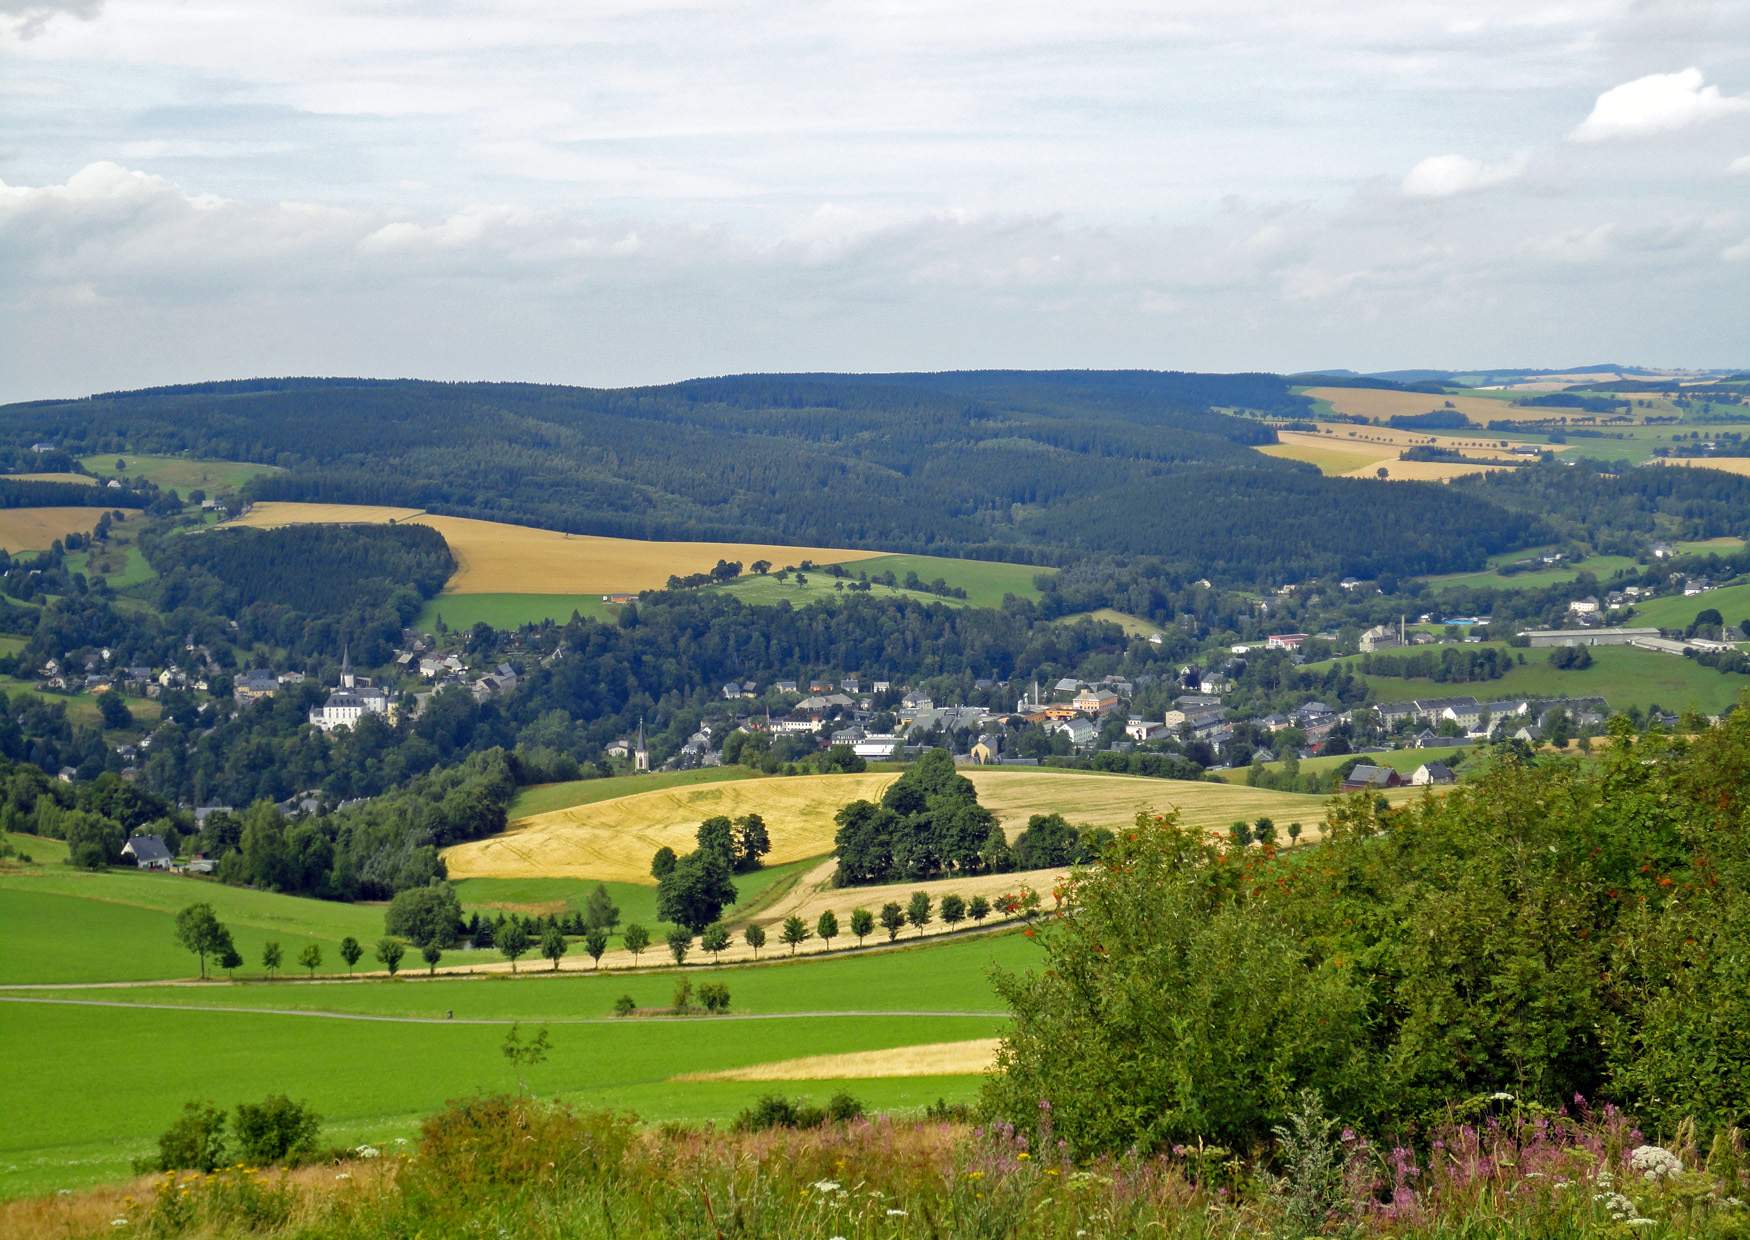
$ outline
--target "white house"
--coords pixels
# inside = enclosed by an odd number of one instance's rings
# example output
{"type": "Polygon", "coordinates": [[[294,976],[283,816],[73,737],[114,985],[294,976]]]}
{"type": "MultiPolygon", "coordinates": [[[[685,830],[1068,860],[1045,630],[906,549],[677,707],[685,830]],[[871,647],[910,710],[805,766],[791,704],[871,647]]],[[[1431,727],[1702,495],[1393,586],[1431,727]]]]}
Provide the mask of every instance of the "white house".
{"type": "Polygon", "coordinates": [[[131,837],[121,849],[122,855],[133,858],[138,868],[153,870],[168,870],[172,868],[173,859],[162,838],[155,836],[131,837]]]}

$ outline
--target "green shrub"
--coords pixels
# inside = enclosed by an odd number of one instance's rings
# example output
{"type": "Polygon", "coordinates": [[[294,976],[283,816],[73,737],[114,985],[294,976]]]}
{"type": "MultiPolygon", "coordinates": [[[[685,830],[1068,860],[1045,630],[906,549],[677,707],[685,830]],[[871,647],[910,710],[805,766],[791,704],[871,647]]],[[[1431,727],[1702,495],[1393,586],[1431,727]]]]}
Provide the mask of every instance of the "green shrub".
{"type": "Polygon", "coordinates": [[[865,1113],[864,1105],[851,1095],[842,1092],[834,1095],[824,1109],[800,1100],[793,1101],[778,1095],[764,1095],[751,1107],[739,1113],[731,1123],[731,1131],[739,1133],[761,1132],[776,1129],[811,1129],[820,1127],[829,1121],[840,1123],[862,1118],[865,1113]]]}
{"type": "Polygon", "coordinates": [[[636,999],[629,995],[622,995],[614,1001],[613,1008],[616,1015],[620,1017],[626,1017],[632,1015],[637,1009],[636,999]]]}
{"type": "Polygon", "coordinates": [[[224,1141],[225,1114],[209,1103],[191,1101],[185,1104],[182,1115],[158,1138],[158,1156],[135,1161],[139,1172],[192,1170],[210,1173],[228,1162],[224,1141]]]}
{"type": "Polygon", "coordinates": [[[507,1187],[597,1182],[618,1172],[636,1135],[635,1119],[606,1112],[579,1114],[564,1105],[505,1094],[456,1101],[423,1123],[417,1157],[402,1171],[402,1187],[411,1197],[477,1199],[507,1187]]]}
{"type": "Polygon", "coordinates": [[[703,983],[698,989],[698,999],[707,1012],[715,1014],[727,1012],[730,1005],[730,993],[726,984],[719,982],[703,983]]]}
{"type": "Polygon", "coordinates": [[[278,1094],[269,1096],[259,1104],[239,1104],[236,1109],[235,1132],[241,1158],[246,1162],[260,1166],[276,1164],[294,1165],[310,1160],[315,1154],[320,1117],[307,1106],[278,1094]]]}

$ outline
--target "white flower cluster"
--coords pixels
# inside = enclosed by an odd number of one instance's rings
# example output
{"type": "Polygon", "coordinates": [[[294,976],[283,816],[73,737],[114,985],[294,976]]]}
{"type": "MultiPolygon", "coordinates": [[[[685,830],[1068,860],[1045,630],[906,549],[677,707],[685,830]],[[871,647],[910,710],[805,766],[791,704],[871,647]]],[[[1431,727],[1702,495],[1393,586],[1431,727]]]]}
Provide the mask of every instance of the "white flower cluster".
{"type": "Polygon", "coordinates": [[[1594,1200],[1603,1202],[1607,1211],[1614,1221],[1629,1222],[1641,1216],[1632,1200],[1619,1193],[1612,1192],[1595,1196],[1594,1200]]]}
{"type": "Polygon", "coordinates": [[[376,1147],[367,1144],[359,1146],[353,1151],[356,1157],[363,1159],[374,1159],[380,1157],[381,1151],[376,1147]]]}
{"type": "Polygon", "coordinates": [[[1682,1172],[1682,1165],[1676,1154],[1657,1145],[1643,1145],[1630,1152],[1630,1167],[1646,1181],[1653,1182],[1676,1176],[1682,1172]]]}

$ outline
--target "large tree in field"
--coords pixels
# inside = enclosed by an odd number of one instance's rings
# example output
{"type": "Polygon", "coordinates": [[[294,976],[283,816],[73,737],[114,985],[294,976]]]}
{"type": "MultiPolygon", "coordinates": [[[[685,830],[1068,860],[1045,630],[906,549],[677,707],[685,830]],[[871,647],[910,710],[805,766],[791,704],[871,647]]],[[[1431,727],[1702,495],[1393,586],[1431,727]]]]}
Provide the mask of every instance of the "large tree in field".
{"type": "Polygon", "coordinates": [[[555,925],[544,931],[540,948],[542,956],[550,960],[555,971],[559,968],[560,960],[568,952],[568,943],[563,933],[555,925]]]}
{"type": "Polygon", "coordinates": [[[392,977],[396,974],[406,951],[406,945],[399,940],[391,937],[385,937],[379,940],[376,950],[376,959],[381,962],[392,977]]]}
{"type": "Polygon", "coordinates": [[[634,955],[635,965],[639,960],[642,951],[648,947],[650,942],[650,932],[639,923],[634,922],[627,925],[622,934],[623,946],[634,955]]]}
{"type": "Polygon", "coordinates": [[[730,943],[729,930],[720,922],[716,922],[706,928],[701,935],[700,944],[702,949],[712,954],[714,964],[718,961],[721,951],[727,949],[730,943]]]}
{"type": "Polygon", "coordinates": [[[797,915],[791,915],[781,926],[780,939],[790,947],[792,957],[798,946],[812,935],[803,919],[797,915]]]}
{"type": "Polygon", "coordinates": [[[175,920],[175,938],[180,945],[198,956],[200,976],[203,980],[207,977],[207,957],[219,957],[231,941],[227,930],[217,918],[213,906],[207,902],[199,902],[186,907],[177,914],[175,920]]]}
{"type": "Polygon", "coordinates": [[[737,892],[731,877],[730,864],[716,848],[703,847],[680,859],[670,873],[660,881],[658,888],[658,915],[665,920],[686,928],[696,934],[718,919],[723,909],[734,902],[737,892]]]}
{"type": "Polygon", "coordinates": [[[385,929],[389,933],[417,943],[436,942],[445,947],[453,946],[458,938],[458,929],[461,923],[461,907],[453,887],[448,882],[438,882],[425,887],[413,888],[399,892],[392,899],[385,917],[385,929]]]}
{"type": "Polygon", "coordinates": [[[583,911],[584,923],[587,929],[598,929],[611,932],[618,924],[620,917],[620,909],[614,902],[603,884],[599,883],[586,899],[583,911]]]}
{"type": "Polygon", "coordinates": [[[517,971],[517,960],[528,951],[531,945],[530,937],[522,921],[518,919],[508,923],[504,931],[498,938],[498,949],[512,963],[513,973],[517,971]]]}
{"type": "Polygon", "coordinates": [[[873,914],[867,908],[856,908],[851,912],[850,925],[851,932],[857,937],[859,948],[863,945],[864,939],[873,931],[875,923],[873,914]]]}

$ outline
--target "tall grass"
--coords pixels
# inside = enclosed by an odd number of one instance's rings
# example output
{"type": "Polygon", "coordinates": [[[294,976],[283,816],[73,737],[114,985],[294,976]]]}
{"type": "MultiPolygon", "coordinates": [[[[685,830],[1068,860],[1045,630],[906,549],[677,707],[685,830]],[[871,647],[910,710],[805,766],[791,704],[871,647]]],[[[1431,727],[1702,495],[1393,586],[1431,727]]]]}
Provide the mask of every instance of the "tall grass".
{"type": "Polygon", "coordinates": [[[489,1097],[456,1103],[428,1120],[412,1152],[278,1174],[241,1166],[209,1176],[170,1175],[82,1198],[12,1203],[0,1210],[0,1234],[193,1236],[846,1237],[1109,1237],[1396,1236],[1539,1237],[1614,1235],[1732,1237],[1750,1235],[1743,1143],[1731,1132],[1701,1151],[1682,1138],[1670,1150],[1646,1146],[1630,1121],[1613,1110],[1553,1114],[1488,1099],[1406,1146],[1376,1146],[1322,1114],[1309,1096],[1269,1149],[1244,1155],[1208,1145],[1075,1164],[1052,1137],[1047,1113],[1033,1142],[1010,1127],[880,1119],[744,1133],[695,1128],[640,1129],[630,1116],[575,1111],[521,1097],[489,1097]]]}

